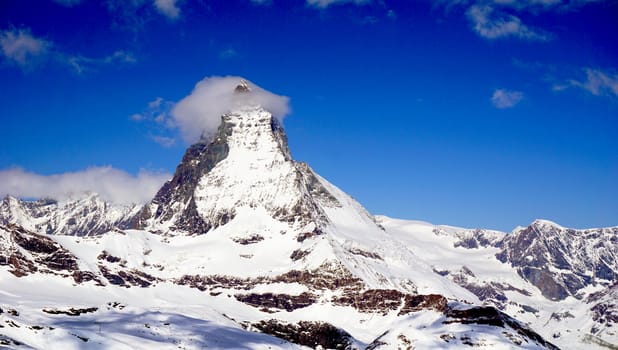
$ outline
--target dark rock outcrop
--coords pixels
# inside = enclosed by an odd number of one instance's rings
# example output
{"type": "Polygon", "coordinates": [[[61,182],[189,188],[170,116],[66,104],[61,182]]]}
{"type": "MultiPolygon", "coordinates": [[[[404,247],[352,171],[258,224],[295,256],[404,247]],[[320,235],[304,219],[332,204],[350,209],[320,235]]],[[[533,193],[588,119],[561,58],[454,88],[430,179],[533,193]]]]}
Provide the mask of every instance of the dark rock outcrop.
{"type": "Polygon", "coordinates": [[[267,321],[263,321],[251,324],[252,327],[264,333],[269,334],[293,343],[310,347],[314,349],[320,346],[326,349],[334,349],[343,350],[350,349],[352,343],[350,334],[345,331],[325,322],[316,322],[302,321],[297,324],[291,324],[272,319],[267,321]]]}
{"type": "Polygon", "coordinates": [[[0,265],[11,265],[10,272],[19,277],[27,275],[38,271],[68,276],[78,269],[77,258],[59,244],[47,237],[26,230],[21,227],[14,225],[0,226],[0,231],[4,236],[0,238],[3,243],[4,249],[0,250],[0,265]]]}
{"type": "Polygon", "coordinates": [[[508,327],[514,330],[520,335],[548,349],[558,350],[559,348],[546,340],[537,333],[532,330],[511,317],[493,307],[487,306],[482,307],[475,307],[464,309],[458,309],[450,308],[446,309],[445,314],[448,318],[443,322],[446,324],[454,323],[469,324],[476,324],[487,325],[504,328],[508,327]]]}
{"type": "Polygon", "coordinates": [[[403,293],[397,290],[377,289],[370,289],[360,293],[356,292],[346,293],[340,297],[335,297],[333,300],[334,305],[349,306],[353,307],[361,312],[386,314],[391,311],[399,310],[399,315],[403,315],[414,312],[426,309],[430,309],[441,312],[446,309],[447,303],[447,299],[440,295],[435,294],[427,295],[415,295],[403,293]]]}
{"type": "Polygon", "coordinates": [[[277,294],[271,293],[255,294],[257,293],[245,294],[238,294],[234,297],[239,301],[255,307],[259,307],[269,309],[271,308],[291,311],[309,306],[313,304],[317,301],[317,297],[314,295],[306,292],[298,295],[277,294]]]}
{"type": "Polygon", "coordinates": [[[133,223],[137,229],[146,228],[148,219],[160,222],[172,220],[176,216],[173,228],[195,234],[203,234],[216,227],[224,224],[234,217],[234,212],[223,213],[217,218],[206,221],[199,215],[193,195],[201,177],[212,170],[218,163],[227,157],[229,150],[227,139],[232,133],[233,124],[222,117],[222,122],[212,140],[202,139],[188,148],[183,157],[181,162],[177,167],[173,178],[165,183],[155,196],[150,205],[146,205],[137,216],[139,219],[133,223]],[[173,204],[184,208],[177,212],[173,204]]]}

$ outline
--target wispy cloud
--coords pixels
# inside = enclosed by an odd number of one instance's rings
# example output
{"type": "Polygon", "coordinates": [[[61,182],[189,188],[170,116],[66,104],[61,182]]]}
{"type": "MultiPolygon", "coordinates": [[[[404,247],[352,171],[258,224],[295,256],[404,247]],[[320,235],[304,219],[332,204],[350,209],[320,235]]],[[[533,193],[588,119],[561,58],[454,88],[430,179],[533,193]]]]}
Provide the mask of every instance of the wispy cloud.
{"type": "Polygon", "coordinates": [[[13,29],[9,30],[0,31],[0,45],[4,58],[9,62],[17,65],[23,68],[30,67],[38,62],[49,54],[52,44],[47,40],[33,36],[29,29],[13,29]]]}
{"type": "Polygon", "coordinates": [[[529,40],[542,41],[549,40],[551,36],[539,29],[535,29],[523,24],[519,17],[509,14],[496,11],[493,7],[486,5],[473,5],[466,12],[467,17],[471,24],[473,29],[478,35],[487,39],[496,39],[508,37],[512,37],[529,40]]]}
{"type": "Polygon", "coordinates": [[[106,7],[112,18],[112,26],[133,32],[136,34],[143,31],[148,23],[153,21],[162,16],[172,22],[179,20],[182,16],[182,12],[181,5],[184,0],[105,0],[106,7]]]}
{"type": "Polygon", "coordinates": [[[141,170],[136,176],[109,166],[104,167],[92,167],[81,171],[50,175],[41,175],[18,168],[0,170],[0,196],[10,195],[25,198],[39,198],[48,197],[61,200],[86,192],[94,192],[99,194],[102,198],[111,202],[123,204],[144,203],[150,200],[166,180],[170,178],[170,174],[155,173],[141,170]]]}
{"type": "Polygon", "coordinates": [[[563,13],[569,11],[574,11],[586,5],[601,0],[435,0],[436,7],[441,8],[448,13],[463,9],[473,31],[485,39],[492,40],[507,38],[534,41],[549,41],[555,36],[546,30],[538,28],[526,23],[530,17],[539,17],[547,13],[563,13]]]}
{"type": "Polygon", "coordinates": [[[370,3],[372,0],[306,0],[307,4],[321,8],[325,8],[332,5],[350,3],[359,5],[364,4],[370,3]]]}
{"type": "Polygon", "coordinates": [[[49,40],[34,36],[30,29],[11,29],[0,31],[0,46],[2,50],[2,55],[6,61],[19,67],[24,70],[31,70],[39,64],[45,61],[49,61],[69,67],[75,72],[79,74],[89,70],[93,70],[102,66],[120,63],[129,64],[135,63],[137,59],[132,53],[121,50],[116,51],[108,56],[100,57],[91,57],[64,52],[59,47],[49,40]]]}
{"type": "Polygon", "coordinates": [[[170,20],[177,20],[180,16],[180,9],[177,3],[177,0],[155,0],[154,5],[158,12],[166,17],[170,20]]]}
{"type": "Polygon", "coordinates": [[[174,102],[166,100],[161,97],[158,97],[148,103],[146,108],[139,113],[135,113],[129,116],[129,119],[136,122],[145,124],[148,130],[148,138],[163,147],[171,147],[176,144],[176,138],[171,135],[171,131],[175,129],[176,125],[171,115],[171,111],[175,104],[174,102]]]}
{"type": "Polygon", "coordinates": [[[220,54],[218,55],[220,59],[230,59],[238,56],[239,55],[237,51],[236,50],[232,48],[228,48],[218,53],[220,54]]]}
{"type": "Polygon", "coordinates": [[[81,74],[87,71],[92,70],[98,67],[111,64],[119,63],[132,64],[138,61],[132,53],[119,50],[108,56],[97,58],[87,57],[79,55],[70,55],[62,54],[58,56],[60,61],[63,62],[73,68],[76,73],[81,74]]]}
{"type": "Polygon", "coordinates": [[[151,122],[167,127],[173,127],[173,122],[170,115],[171,111],[175,104],[174,102],[166,100],[161,97],[158,97],[148,103],[146,108],[142,112],[133,114],[128,118],[134,121],[146,121],[151,122]]]}
{"type": "Polygon", "coordinates": [[[502,109],[511,108],[518,104],[522,100],[524,96],[523,92],[518,91],[514,91],[503,89],[496,89],[491,97],[491,101],[496,108],[502,109]]]}
{"type": "Polygon", "coordinates": [[[171,137],[164,136],[154,135],[150,138],[158,144],[166,148],[172,147],[172,146],[176,144],[176,139],[175,139],[171,137]]]}
{"type": "Polygon", "coordinates": [[[618,96],[618,73],[614,70],[605,70],[586,68],[582,70],[585,74],[585,79],[568,79],[562,83],[557,83],[552,86],[555,91],[560,91],[565,90],[571,87],[574,87],[582,89],[596,96],[618,96]]]}

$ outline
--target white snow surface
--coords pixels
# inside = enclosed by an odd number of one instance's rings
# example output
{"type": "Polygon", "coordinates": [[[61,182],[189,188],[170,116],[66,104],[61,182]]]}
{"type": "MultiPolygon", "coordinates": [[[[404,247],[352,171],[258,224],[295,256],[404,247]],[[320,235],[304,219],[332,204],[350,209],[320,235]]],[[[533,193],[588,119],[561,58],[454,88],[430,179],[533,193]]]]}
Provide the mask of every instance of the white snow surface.
{"type": "MultiPolygon", "coordinates": [[[[499,261],[495,256],[499,249],[490,245],[471,249],[455,245],[476,231],[427,223],[371,216],[358,202],[302,164],[289,159],[271,130],[271,114],[258,106],[240,108],[226,116],[235,125],[228,139],[229,155],[200,179],[193,196],[200,216],[209,217],[233,210],[235,214],[232,220],[202,236],[170,231],[169,222],[152,229],[164,235],[138,230],[114,230],[102,235],[85,237],[48,235],[76,257],[80,269],[98,277],[104,286],[92,281],[77,283],[69,277],[43,272],[17,277],[11,273],[9,264],[0,265],[0,309],[0,342],[16,348],[61,349],[177,349],[298,349],[302,347],[256,331],[248,324],[271,319],[283,322],[323,321],[345,330],[352,336],[353,349],[361,349],[379,338],[385,343],[381,348],[395,349],[409,341],[417,349],[462,348],[468,340],[477,346],[495,349],[535,349],[543,347],[518,335],[515,330],[475,324],[445,323],[443,313],[427,310],[399,316],[399,310],[367,312],[332,302],[345,290],[311,287],[301,281],[272,281],[291,271],[343,270],[362,281],[363,289],[391,289],[410,294],[439,294],[462,305],[483,305],[483,300],[457,282],[457,278],[480,285],[495,283],[510,286],[505,292],[509,302],[504,305],[506,313],[528,324],[546,339],[565,348],[591,348],[586,334],[594,324],[587,304],[574,298],[556,302],[545,299],[538,289],[520,277],[512,267],[499,261]],[[300,295],[314,293],[317,301],[308,306],[290,310],[255,307],[237,300],[236,296],[247,293],[300,295]],[[139,271],[156,279],[147,287],[113,285],[103,274],[105,269],[114,273],[139,271]],[[178,283],[184,276],[223,277],[235,281],[254,281],[247,287],[233,283],[210,286],[202,290],[178,283]],[[75,316],[47,313],[43,311],[93,307],[98,310],[75,316]],[[282,220],[276,213],[293,212],[300,204],[304,212],[293,220],[282,220]],[[557,320],[551,315],[567,313],[574,315],[557,320]]],[[[13,213],[12,223],[38,233],[48,221],[36,221],[29,213],[13,213]]],[[[112,209],[103,208],[110,221],[119,220],[139,208],[112,209]]],[[[8,230],[0,228],[0,253],[16,246],[8,230]]],[[[506,233],[484,230],[481,235],[489,241],[499,241],[506,233]]],[[[617,344],[616,333],[604,332],[603,340],[617,344]]],[[[81,201],[74,205],[59,205],[74,214],[79,211],[81,201]]],[[[81,205],[92,206],[96,199],[90,198],[81,205]]],[[[63,219],[55,223],[59,227],[69,222],[63,219]]]]}

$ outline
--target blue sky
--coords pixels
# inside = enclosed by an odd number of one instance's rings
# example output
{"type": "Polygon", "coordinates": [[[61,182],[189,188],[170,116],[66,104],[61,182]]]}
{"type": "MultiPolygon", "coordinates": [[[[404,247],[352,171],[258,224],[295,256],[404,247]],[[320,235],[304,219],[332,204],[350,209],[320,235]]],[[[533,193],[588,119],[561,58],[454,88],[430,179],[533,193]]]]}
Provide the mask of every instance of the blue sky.
{"type": "Polygon", "coordinates": [[[317,172],[359,200],[371,213],[469,227],[488,227],[507,231],[541,217],[576,228],[618,225],[618,1],[502,0],[391,1],[387,0],[345,1],[158,0],[104,1],[84,0],[28,1],[8,0],[0,2],[0,114],[4,146],[0,150],[0,192],[30,197],[49,194],[49,187],[60,184],[63,190],[82,181],[86,187],[109,181],[142,201],[175,168],[187,146],[178,128],[156,119],[166,114],[204,78],[214,76],[241,75],[271,92],[289,97],[291,112],[284,121],[294,159],[308,162],[317,172]]]}

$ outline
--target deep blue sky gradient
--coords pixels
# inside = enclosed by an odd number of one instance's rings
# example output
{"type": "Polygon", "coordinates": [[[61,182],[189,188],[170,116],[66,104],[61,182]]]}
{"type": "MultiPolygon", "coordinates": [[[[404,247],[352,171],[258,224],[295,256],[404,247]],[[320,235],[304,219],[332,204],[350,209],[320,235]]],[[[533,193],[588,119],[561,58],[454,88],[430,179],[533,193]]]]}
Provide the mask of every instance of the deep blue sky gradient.
{"type": "Polygon", "coordinates": [[[359,200],[372,213],[460,226],[493,228],[507,231],[544,217],[570,227],[618,226],[618,96],[609,90],[597,95],[573,85],[559,91],[553,87],[573,81],[586,81],[585,68],[596,69],[618,78],[618,2],[600,2],[563,10],[511,12],[528,25],[551,34],[551,40],[539,41],[511,37],[488,39],[474,32],[462,6],[451,7],[424,1],[386,1],[359,5],[349,3],[317,8],[300,1],[276,1],[262,6],[247,0],[187,0],[178,4],[182,13],[177,20],[169,20],[148,3],[129,14],[109,10],[109,2],[85,0],[70,8],[51,1],[7,1],[0,2],[0,30],[28,29],[33,36],[52,42],[54,55],[24,67],[4,59],[0,65],[0,112],[3,145],[0,149],[0,170],[17,166],[40,174],[54,174],[108,164],[135,174],[141,169],[173,172],[187,145],[180,140],[167,149],[152,141],[152,136],[178,137],[177,131],[130,120],[131,114],[143,112],[149,102],[159,97],[176,102],[190,93],[195,83],[210,75],[241,75],[272,92],[289,96],[293,112],[284,121],[294,159],[308,162],[317,172],[359,200]],[[119,50],[132,53],[136,62],[92,63],[79,73],[62,60],[71,55],[101,59],[119,50]],[[523,99],[512,108],[498,109],[490,101],[496,88],[523,92],[523,99]]]}

